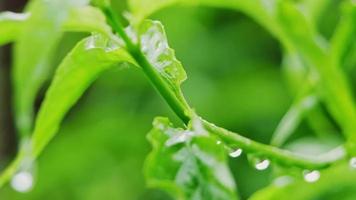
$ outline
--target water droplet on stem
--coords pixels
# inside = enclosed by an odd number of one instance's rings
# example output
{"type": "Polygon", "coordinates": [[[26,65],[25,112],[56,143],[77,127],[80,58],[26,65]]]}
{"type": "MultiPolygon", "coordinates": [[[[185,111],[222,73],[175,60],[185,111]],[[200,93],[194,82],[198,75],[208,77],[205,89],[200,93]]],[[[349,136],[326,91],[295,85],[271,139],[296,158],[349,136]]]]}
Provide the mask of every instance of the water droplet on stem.
{"type": "Polygon", "coordinates": [[[270,161],[266,159],[264,160],[263,160],[255,164],[255,168],[260,171],[264,170],[268,168],[270,164],[270,161]]]}
{"type": "Polygon", "coordinates": [[[10,183],[12,188],[17,191],[20,192],[24,193],[29,191],[32,189],[33,185],[33,175],[29,172],[24,171],[16,174],[12,177],[11,183],[10,183]]]}
{"type": "Polygon", "coordinates": [[[304,174],[304,180],[307,182],[312,183],[318,181],[320,177],[320,172],[316,170],[312,170],[314,171],[306,171],[302,174],[304,174]]]}
{"type": "Polygon", "coordinates": [[[234,158],[235,158],[239,157],[242,153],[242,149],[238,148],[240,149],[236,149],[236,150],[231,152],[229,155],[234,158]]]}

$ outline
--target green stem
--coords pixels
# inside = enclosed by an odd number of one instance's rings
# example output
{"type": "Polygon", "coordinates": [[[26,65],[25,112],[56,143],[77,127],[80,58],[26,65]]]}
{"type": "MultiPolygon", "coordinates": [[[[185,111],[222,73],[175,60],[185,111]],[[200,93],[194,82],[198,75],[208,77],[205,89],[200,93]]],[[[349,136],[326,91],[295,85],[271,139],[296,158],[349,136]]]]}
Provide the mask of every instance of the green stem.
{"type": "Polygon", "coordinates": [[[108,21],[112,26],[114,30],[125,42],[128,50],[139,65],[140,65],[152,84],[158,91],[181,120],[187,125],[190,120],[190,116],[189,112],[190,108],[188,104],[187,104],[183,98],[184,103],[181,102],[172,91],[167,83],[163,80],[159,74],[149,62],[146,57],[141,51],[139,46],[134,44],[128,36],[125,31],[118,18],[115,14],[110,7],[103,9],[108,21]]]}
{"type": "MultiPolygon", "coordinates": [[[[256,153],[272,160],[275,160],[280,163],[297,166],[302,168],[313,169],[325,168],[337,160],[342,159],[345,155],[342,149],[335,154],[328,154],[317,159],[310,159],[291,152],[260,143],[254,141],[214,125],[204,120],[204,126],[211,132],[219,136],[227,143],[231,146],[236,146],[243,149],[248,152],[256,153]]],[[[140,49],[139,46],[134,44],[125,32],[123,27],[114,12],[109,8],[104,8],[103,10],[107,17],[107,19],[116,33],[123,39],[126,44],[129,51],[138,64],[140,65],[148,78],[154,86],[167,102],[171,108],[186,125],[191,120],[191,115],[184,111],[192,109],[188,105],[180,102],[175,94],[171,90],[165,81],[161,77],[151,64],[148,61],[140,49]]]]}
{"type": "Polygon", "coordinates": [[[209,131],[214,133],[226,142],[229,146],[243,149],[244,151],[255,154],[259,156],[264,157],[284,165],[289,166],[296,166],[301,168],[312,169],[320,169],[325,168],[329,166],[333,163],[344,158],[345,156],[345,152],[343,147],[339,147],[332,150],[324,154],[320,155],[316,158],[308,157],[285,150],[272,146],[256,142],[252,140],[235,133],[222,128],[218,127],[211,123],[203,120],[204,127],[209,131]]]}

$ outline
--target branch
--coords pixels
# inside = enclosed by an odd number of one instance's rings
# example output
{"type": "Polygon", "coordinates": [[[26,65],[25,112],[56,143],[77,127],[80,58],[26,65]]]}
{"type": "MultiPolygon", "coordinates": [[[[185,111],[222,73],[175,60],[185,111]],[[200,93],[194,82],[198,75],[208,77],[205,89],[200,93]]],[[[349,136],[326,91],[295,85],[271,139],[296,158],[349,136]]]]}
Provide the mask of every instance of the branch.
{"type": "MultiPolygon", "coordinates": [[[[244,150],[247,152],[256,153],[269,159],[288,165],[292,165],[308,169],[318,169],[327,167],[332,163],[344,157],[345,153],[342,147],[319,157],[319,159],[315,158],[307,158],[286,150],[284,150],[254,141],[237,134],[216,126],[204,120],[203,121],[205,128],[218,136],[231,146],[235,146],[244,150]]],[[[108,21],[112,26],[114,31],[124,40],[129,51],[137,62],[142,68],[147,77],[181,120],[186,124],[192,119],[190,113],[192,109],[189,107],[187,103],[181,103],[167,85],[154,68],[147,60],[145,56],[140,49],[138,45],[135,45],[127,35],[117,17],[110,7],[101,8],[106,16],[108,21]]]]}

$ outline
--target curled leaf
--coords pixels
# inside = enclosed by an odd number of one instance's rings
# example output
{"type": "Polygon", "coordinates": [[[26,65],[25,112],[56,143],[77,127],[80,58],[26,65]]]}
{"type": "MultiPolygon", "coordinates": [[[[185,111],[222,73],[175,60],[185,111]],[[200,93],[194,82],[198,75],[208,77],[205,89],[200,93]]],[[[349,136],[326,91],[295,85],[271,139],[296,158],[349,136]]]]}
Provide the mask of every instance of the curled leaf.
{"type": "Polygon", "coordinates": [[[186,73],[180,61],[177,60],[175,56],[174,50],[169,47],[166,35],[164,29],[163,25],[158,21],[145,20],[140,26],[138,32],[140,40],[141,51],[143,52],[149,62],[159,73],[169,85],[171,88],[171,90],[175,92],[176,96],[180,97],[182,95],[180,87],[181,83],[187,78],[186,73]]]}

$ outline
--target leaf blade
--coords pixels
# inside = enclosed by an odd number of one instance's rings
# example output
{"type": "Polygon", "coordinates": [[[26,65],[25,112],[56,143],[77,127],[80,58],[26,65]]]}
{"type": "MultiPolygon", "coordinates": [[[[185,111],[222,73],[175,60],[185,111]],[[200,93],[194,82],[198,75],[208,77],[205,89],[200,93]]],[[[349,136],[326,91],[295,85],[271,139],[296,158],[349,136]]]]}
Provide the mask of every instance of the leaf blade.
{"type": "Polygon", "coordinates": [[[55,134],[65,114],[75,103],[89,86],[102,72],[115,65],[121,62],[129,62],[134,63],[129,54],[121,47],[116,46],[114,49],[108,40],[99,35],[94,35],[81,41],[63,61],[56,73],[55,77],[48,90],[44,101],[37,118],[32,138],[33,148],[33,156],[38,156],[41,151],[55,134]]]}
{"type": "Polygon", "coordinates": [[[14,46],[14,54],[15,60],[13,74],[14,100],[16,123],[17,130],[21,136],[28,136],[32,130],[34,112],[33,110],[33,106],[37,93],[44,83],[50,76],[53,69],[51,65],[51,60],[57,46],[63,34],[61,26],[67,18],[69,14],[69,10],[86,5],[89,0],[69,1],[70,0],[58,1],[53,1],[38,0],[34,1],[31,1],[26,9],[31,15],[25,24],[14,46]]]}
{"type": "Polygon", "coordinates": [[[221,146],[216,144],[217,140],[210,135],[203,133],[199,129],[189,130],[178,129],[172,127],[168,119],[162,118],[157,118],[154,122],[154,127],[148,135],[148,140],[152,143],[153,149],[146,161],[144,171],[149,186],[153,187],[157,187],[164,190],[170,194],[176,199],[237,199],[234,182],[226,164],[226,154],[225,149],[221,146]]]}

